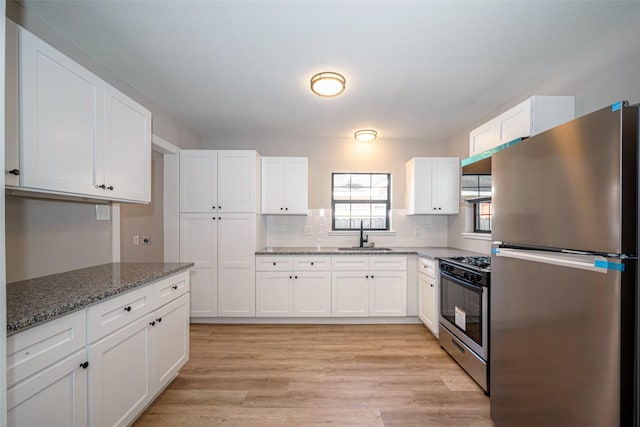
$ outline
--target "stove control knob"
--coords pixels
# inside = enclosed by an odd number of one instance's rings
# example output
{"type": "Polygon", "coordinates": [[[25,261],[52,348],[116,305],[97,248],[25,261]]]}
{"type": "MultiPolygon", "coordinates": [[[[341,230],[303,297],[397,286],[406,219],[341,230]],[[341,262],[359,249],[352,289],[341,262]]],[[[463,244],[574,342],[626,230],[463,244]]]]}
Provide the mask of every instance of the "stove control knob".
{"type": "Polygon", "coordinates": [[[472,278],[472,281],[477,282],[479,282],[481,279],[481,275],[477,274],[474,274],[472,278]]]}
{"type": "Polygon", "coordinates": [[[464,272],[463,275],[464,279],[471,280],[473,279],[469,277],[471,275],[468,272],[464,272]]]}

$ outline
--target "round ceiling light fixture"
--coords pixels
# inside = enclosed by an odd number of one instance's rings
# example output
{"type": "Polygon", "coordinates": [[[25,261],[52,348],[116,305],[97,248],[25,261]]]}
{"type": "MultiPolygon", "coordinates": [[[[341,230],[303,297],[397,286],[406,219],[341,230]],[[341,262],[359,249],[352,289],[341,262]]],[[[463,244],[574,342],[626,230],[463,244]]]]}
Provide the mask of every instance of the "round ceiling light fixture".
{"type": "Polygon", "coordinates": [[[346,84],[345,78],[340,74],[332,72],[323,72],[315,75],[311,78],[310,85],[312,91],[319,96],[326,97],[334,97],[341,94],[345,90],[346,84]]]}
{"type": "Polygon", "coordinates": [[[359,130],[354,133],[354,136],[356,140],[361,141],[371,141],[377,138],[377,131],[370,129],[362,129],[364,130],[359,130]]]}

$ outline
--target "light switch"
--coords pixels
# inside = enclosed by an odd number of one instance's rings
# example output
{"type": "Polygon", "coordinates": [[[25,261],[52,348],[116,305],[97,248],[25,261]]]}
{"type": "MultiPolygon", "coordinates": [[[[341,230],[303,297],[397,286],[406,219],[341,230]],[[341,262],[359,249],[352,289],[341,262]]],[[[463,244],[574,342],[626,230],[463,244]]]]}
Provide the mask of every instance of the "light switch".
{"type": "Polygon", "coordinates": [[[111,219],[110,216],[110,206],[108,205],[96,205],[96,220],[99,221],[108,221],[111,219]]]}

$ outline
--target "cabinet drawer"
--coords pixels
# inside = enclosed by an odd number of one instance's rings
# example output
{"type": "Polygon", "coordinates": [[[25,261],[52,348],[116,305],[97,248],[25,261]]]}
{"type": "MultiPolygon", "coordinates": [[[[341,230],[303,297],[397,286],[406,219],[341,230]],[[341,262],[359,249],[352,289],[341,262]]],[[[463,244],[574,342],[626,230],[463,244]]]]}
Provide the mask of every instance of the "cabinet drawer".
{"type": "Polygon", "coordinates": [[[332,271],[364,270],[369,270],[369,256],[332,256],[331,259],[332,271]]]}
{"type": "Polygon", "coordinates": [[[425,274],[430,277],[434,279],[436,278],[436,262],[434,261],[423,258],[419,258],[419,272],[425,274]]]}
{"type": "Polygon", "coordinates": [[[314,256],[310,257],[304,256],[295,256],[294,259],[294,271],[327,271],[331,270],[331,256],[314,256]]]}
{"type": "Polygon", "coordinates": [[[129,324],[138,318],[152,311],[153,305],[152,303],[153,285],[148,285],[95,305],[88,308],[87,316],[88,338],[89,342],[93,342],[115,331],[120,328],[129,324]]]}
{"type": "Polygon", "coordinates": [[[289,271],[293,270],[293,256],[256,256],[256,271],[289,271]]]}
{"type": "Polygon", "coordinates": [[[82,310],[14,335],[7,337],[7,386],[9,387],[25,378],[84,347],[86,343],[86,310],[82,310]]]}
{"type": "Polygon", "coordinates": [[[381,255],[377,256],[370,256],[370,270],[388,270],[406,271],[407,263],[406,256],[381,255]]]}
{"type": "Polygon", "coordinates": [[[158,282],[153,285],[154,301],[154,308],[158,308],[186,293],[189,291],[189,272],[187,271],[164,279],[158,282]]]}

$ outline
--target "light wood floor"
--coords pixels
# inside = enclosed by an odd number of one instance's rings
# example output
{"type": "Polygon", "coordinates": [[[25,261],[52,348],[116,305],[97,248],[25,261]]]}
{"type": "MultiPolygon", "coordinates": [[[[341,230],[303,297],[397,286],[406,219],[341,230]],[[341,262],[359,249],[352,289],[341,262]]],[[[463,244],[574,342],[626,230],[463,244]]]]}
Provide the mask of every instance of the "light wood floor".
{"type": "Polygon", "coordinates": [[[421,325],[191,325],[191,358],[176,379],[136,422],[135,426],[308,426],[321,425],[354,426],[493,426],[489,416],[489,401],[482,391],[440,347],[436,339],[421,325]]]}

